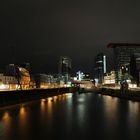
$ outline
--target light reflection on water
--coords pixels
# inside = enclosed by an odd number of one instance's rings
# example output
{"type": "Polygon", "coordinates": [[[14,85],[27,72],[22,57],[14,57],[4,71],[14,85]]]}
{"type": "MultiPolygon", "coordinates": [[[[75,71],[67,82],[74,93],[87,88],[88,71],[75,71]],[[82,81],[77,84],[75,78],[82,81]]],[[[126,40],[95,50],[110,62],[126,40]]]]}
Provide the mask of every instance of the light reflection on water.
{"type": "Polygon", "coordinates": [[[131,134],[135,134],[137,132],[135,131],[137,128],[137,123],[139,122],[140,116],[140,106],[139,102],[136,102],[128,101],[128,113],[127,120],[129,124],[129,126],[128,127],[131,133],[131,134]]]}
{"type": "Polygon", "coordinates": [[[110,97],[112,96],[106,96],[108,97],[104,96],[103,99],[103,103],[104,107],[103,105],[104,109],[105,115],[109,121],[112,121],[112,123],[115,122],[116,117],[117,115],[117,113],[118,109],[117,111],[118,107],[117,109],[118,105],[118,99],[116,98],[110,97]]]}
{"type": "Polygon", "coordinates": [[[81,138],[88,135],[92,136],[97,134],[99,138],[104,139],[104,137],[114,139],[120,139],[124,133],[123,139],[129,137],[135,139],[137,135],[140,139],[140,135],[138,132],[140,129],[140,102],[135,102],[123,100],[114,97],[98,95],[91,93],[80,94],[66,93],[66,94],[50,97],[39,100],[32,103],[27,103],[19,105],[13,108],[3,109],[5,110],[0,110],[0,140],[9,140],[16,137],[12,134],[16,134],[17,139],[26,140],[30,138],[38,139],[42,136],[47,138],[48,135],[55,135],[60,137],[65,135],[65,140],[68,134],[71,139],[77,137],[81,138]]]}
{"type": "MultiPolygon", "coordinates": [[[[53,99],[53,97],[49,97],[45,99],[41,99],[40,106],[41,116],[47,115],[45,114],[48,113],[48,117],[51,118],[52,110],[52,103],[56,101],[56,100],[53,99]]],[[[56,98],[56,97],[55,96],[55,98],[56,98]]]]}
{"type": "Polygon", "coordinates": [[[48,118],[51,119],[52,119],[52,104],[53,106],[52,98],[49,98],[48,102],[47,103],[47,108],[48,118]]]}
{"type": "Polygon", "coordinates": [[[10,115],[8,111],[4,112],[2,117],[2,121],[4,125],[4,127],[6,130],[7,131],[10,129],[11,119],[10,115]]]}
{"type": "Polygon", "coordinates": [[[140,105],[139,102],[128,101],[129,112],[133,114],[133,117],[137,117],[139,113],[140,109],[140,107],[139,109],[140,105]]]}
{"type": "Polygon", "coordinates": [[[28,137],[29,130],[28,132],[29,128],[29,112],[27,107],[25,106],[27,105],[21,105],[19,109],[18,120],[19,130],[19,134],[22,135],[22,139],[27,139],[28,137]]]}
{"type": "Polygon", "coordinates": [[[40,106],[41,116],[43,116],[45,114],[46,110],[46,99],[41,99],[40,106]]]}
{"type": "Polygon", "coordinates": [[[80,103],[77,107],[77,111],[76,109],[77,113],[76,116],[77,114],[77,120],[79,121],[77,121],[80,128],[82,129],[83,127],[84,124],[85,126],[85,121],[87,113],[86,115],[86,108],[84,104],[81,102],[85,101],[83,99],[79,100],[80,102],[80,103]]]}
{"type": "Polygon", "coordinates": [[[8,138],[11,127],[11,119],[12,119],[8,111],[5,111],[2,116],[2,119],[0,123],[1,124],[0,131],[0,137],[8,138]]]}

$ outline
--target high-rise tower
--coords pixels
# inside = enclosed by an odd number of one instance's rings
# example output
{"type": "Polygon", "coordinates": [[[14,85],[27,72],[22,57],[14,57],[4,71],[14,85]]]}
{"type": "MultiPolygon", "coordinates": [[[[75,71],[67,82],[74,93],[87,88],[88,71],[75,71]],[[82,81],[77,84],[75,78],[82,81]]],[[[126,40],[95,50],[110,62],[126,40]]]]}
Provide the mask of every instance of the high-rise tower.
{"type": "Polygon", "coordinates": [[[113,48],[114,54],[114,68],[116,72],[116,77],[117,83],[120,83],[122,81],[127,80],[129,79],[130,71],[130,64],[131,56],[132,56],[136,53],[140,53],[140,44],[124,43],[111,43],[106,46],[109,48],[113,48]]]}
{"type": "Polygon", "coordinates": [[[104,74],[106,73],[106,56],[102,53],[98,54],[95,58],[95,70],[94,68],[95,72],[95,78],[98,79],[99,83],[102,83],[103,81],[104,74]]]}
{"type": "Polygon", "coordinates": [[[71,66],[71,59],[69,57],[63,56],[61,58],[60,56],[59,65],[59,73],[62,77],[65,83],[65,84],[70,80],[71,66]]]}

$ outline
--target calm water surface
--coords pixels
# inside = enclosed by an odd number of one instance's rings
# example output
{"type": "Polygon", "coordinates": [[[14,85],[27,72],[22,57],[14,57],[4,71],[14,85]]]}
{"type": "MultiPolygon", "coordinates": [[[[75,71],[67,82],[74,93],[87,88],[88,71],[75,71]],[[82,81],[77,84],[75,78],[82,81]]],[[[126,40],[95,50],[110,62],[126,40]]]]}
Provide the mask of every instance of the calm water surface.
{"type": "Polygon", "coordinates": [[[122,139],[125,140],[129,139],[131,140],[140,139],[140,102],[135,102],[123,100],[114,97],[98,95],[91,93],[76,94],[68,93],[70,94],[65,94],[53,97],[53,98],[44,99],[27,103],[0,109],[0,140],[45,140],[58,139],[62,140],[85,139],[85,140],[96,139],[118,140],[122,139]]]}

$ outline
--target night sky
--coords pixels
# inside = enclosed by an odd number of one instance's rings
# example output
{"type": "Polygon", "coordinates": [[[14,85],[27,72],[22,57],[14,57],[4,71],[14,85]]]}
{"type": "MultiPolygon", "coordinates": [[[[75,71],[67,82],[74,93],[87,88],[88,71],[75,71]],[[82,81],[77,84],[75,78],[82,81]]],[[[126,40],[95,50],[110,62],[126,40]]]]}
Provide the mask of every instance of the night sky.
{"type": "Polygon", "coordinates": [[[1,47],[0,56],[0,67],[3,68],[6,64],[11,63],[14,61],[15,63],[30,62],[34,72],[57,73],[58,69],[58,62],[60,56],[69,56],[72,60],[73,72],[74,72],[80,69],[85,72],[93,73],[94,59],[95,55],[100,52],[104,52],[108,57],[108,64],[111,69],[112,56],[112,50],[106,48],[107,44],[111,42],[120,43],[120,42],[127,43],[140,43],[140,0],[87,0],[83,1],[79,0],[11,0],[5,0],[0,3],[0,49],[1,47]]]}

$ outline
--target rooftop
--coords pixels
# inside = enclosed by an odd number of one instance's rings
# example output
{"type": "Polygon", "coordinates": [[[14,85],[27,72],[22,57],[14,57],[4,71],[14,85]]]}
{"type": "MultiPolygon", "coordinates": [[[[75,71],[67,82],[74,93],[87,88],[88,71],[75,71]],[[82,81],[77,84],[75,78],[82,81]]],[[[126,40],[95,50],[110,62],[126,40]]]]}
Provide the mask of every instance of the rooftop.
{"type": "Polygon", "coordinates": [[[140,47],[140,44],[134,43],[109,43],[107,46],[107,48],[111,48],[120,47],[127,47],[125,46],[130,47],[140,47]]]}

